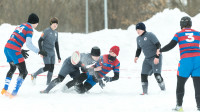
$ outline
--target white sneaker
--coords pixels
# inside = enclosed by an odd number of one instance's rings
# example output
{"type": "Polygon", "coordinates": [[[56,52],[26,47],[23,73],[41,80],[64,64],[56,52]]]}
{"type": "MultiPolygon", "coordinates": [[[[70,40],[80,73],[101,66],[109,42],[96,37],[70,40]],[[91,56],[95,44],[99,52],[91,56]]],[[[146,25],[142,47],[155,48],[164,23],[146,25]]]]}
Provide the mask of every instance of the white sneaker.
{"type": "Polygon", "coordinates": [[[176,106],[173,110],[172,108],[173,111],[182,112],[183,112],[183,110],[182,106],[176,106]]]}

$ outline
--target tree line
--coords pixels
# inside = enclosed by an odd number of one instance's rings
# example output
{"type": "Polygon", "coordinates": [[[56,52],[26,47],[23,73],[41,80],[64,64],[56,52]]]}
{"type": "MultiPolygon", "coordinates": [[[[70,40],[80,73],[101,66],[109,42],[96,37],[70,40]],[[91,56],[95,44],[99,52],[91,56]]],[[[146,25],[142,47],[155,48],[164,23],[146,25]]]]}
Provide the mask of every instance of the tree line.
{"type": "MultiPolygon", "coordinates": [[[[85,2],[87,0],[0,0],[0,24],[5,23],[9,23],[13,25],[18,25],[22,23],[27,21],[28,15],[33,12],[39,15],[40,21],[37,30],[41,31],[45,28],[49,26],[49,19],[52,17],[57,17],[59,20],[59,24],[58,31],[63,32],[71,32],[76,33],[74,32],[85,33],[85,2]]],[[[155,14],[162,11],[167,8],[173,9],[174,8],[178,8],[182,11],[187,12],[190,16],[194,16],[199,13],[200,7],[197,5],[200,4],[200,0],[107,0],[108,12],[108,29],[115,29],[119,28],[126,29],[132,24],[135,24],[139,22],[144,21],[150,18],[155,14]]],[[[104,29],[104,0],[88,0],[89,14],[89,32],[97,31],[104,29]]]]}

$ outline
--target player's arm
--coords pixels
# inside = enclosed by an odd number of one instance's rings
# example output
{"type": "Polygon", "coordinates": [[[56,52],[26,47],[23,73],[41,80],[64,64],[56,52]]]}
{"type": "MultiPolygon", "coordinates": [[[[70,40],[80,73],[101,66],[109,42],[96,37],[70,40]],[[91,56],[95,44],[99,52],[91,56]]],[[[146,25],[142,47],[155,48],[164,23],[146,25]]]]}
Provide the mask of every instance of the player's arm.
{"type": "MultiPolygon", "coordinates": [[[[155,45],[157,49],[157,51],[160,50],[161,45],[160,42],[157,42],[155,45]]],[[[159,55],[156,55],[156,58],[159,58],[159,55]]]]}
{"type": "Polygon", "coordinates": [[[59,44],[57,40],[55,43],[55,47],[58,59],[61,60],[59,49],[59,44]]]}
{"type": "Polygon", "coordinates": [[[114,72],[114,77],[111,77],[111,81],[114,81],[119,79],[119,72],[114,72]]]}
{"type": "Polygon", "coordinates": [[[26,46],[32,51],[36,53],[39,53],[39,49],[33,45],[32,40],[32,38],[31,37],[27,37],[26,40],[26,46]]]}
{"type": "Polygon", "coordinates": [[[142,49],[141,48],[137,48],[135,57],[139,57],[141,53],[142,49]]]}
{"type": "Polygon", "coordinates": [[[138,46],[136,52],[134,62],[137,63],[137,61],[141,53],[142,49],[139,47],[138,46]]]}
{"type": "Polygon", "coordinates": [[[178,42],[175,40],[171,40],[170,43],[167,44],[167,45],[160,49],[160,52],[166,52],[170,50],[176,46],[178,42]]]}
{"type": "Polygon", "coordinates": [[[44,39],[41,37],[40,38],[38,42],[38,44],[40,51],[42,48],[44,39]]]}

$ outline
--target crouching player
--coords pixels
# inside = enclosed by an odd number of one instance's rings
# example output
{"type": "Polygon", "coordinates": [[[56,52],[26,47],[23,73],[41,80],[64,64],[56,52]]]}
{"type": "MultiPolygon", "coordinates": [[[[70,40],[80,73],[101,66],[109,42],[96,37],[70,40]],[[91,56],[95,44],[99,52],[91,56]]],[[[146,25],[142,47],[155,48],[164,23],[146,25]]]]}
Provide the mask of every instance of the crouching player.
{"type": "Polygon", "coordinates": [[[101,79],[104,78],[103,80],[107,82],[111,82],[119,79],[119,73],[120,63],[117,57],[119,53],[120,48],[118,46],[114,46],[110,49],[109,54],[102,55],[99,60],[95,65],[94,69],[92,70],[95,72],[91,72],[90,68],[87,73],[83,73],[76,79],[74,79],[68,82],[66,85],[69,88],[73,86],[76,86],[76,89],[78,93],[84,93],[88,91],[97,83],[98,83],[103,89],[104,85],[101,79]],[[114,77],[107,77],[106,74],[108,74],[112,69],[114,72],[114,77]]]}

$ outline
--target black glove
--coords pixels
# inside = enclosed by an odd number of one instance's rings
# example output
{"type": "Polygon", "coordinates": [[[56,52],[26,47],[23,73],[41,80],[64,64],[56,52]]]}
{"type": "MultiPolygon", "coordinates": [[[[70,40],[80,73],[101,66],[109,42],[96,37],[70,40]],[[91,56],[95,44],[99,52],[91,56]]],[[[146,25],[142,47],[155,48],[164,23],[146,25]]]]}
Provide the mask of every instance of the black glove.
{"type": "Polygon", "coordinates": [[[37,53],[43,55],[45,58],[47,56],[47,52],[43,50],[41,50],[37,53]]]}
{"type": "Polygon", "coordinates": [[[99,86],[103,89],[104,86],[105,88],[105,85],[102,80],[98,80],[99,84],[99,86]]]}
{"type": "Polygon", "coordinates": [[[88,71],[89,70],[85,67],[87,66],[81,66],[81,71],[87,73],[88,71]]]}
{"type": "Polygon", "coordinates": [[[104,76],[104,79],[103,80],[107,82],[111,82],[112,81],[112,77],[110,77],[104,76]]]}
{"type": "Polygon", "coordinates": [[[27,59],[29,55],[27,52],[30,50],[23,50],[22,48],[21,53],[25,59],[27,59]]]}

